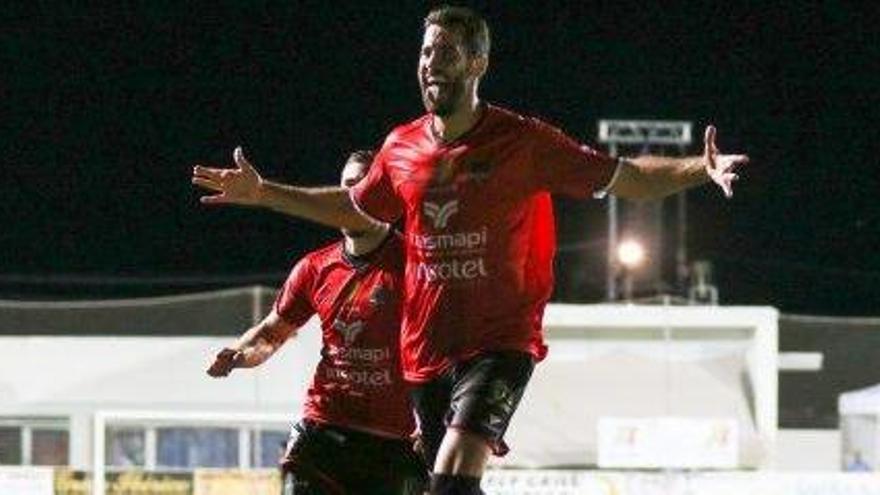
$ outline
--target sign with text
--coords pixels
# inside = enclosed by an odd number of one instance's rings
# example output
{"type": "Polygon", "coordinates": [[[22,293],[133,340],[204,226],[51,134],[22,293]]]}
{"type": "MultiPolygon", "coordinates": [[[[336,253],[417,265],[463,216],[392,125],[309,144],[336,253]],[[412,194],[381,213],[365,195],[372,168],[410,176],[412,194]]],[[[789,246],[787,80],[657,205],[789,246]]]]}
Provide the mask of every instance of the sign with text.
{"type": "Polygon", "coordinates": [[[49,468],[23,467],[0,466],[0,494],[33,495],[53,495],[53,470],[49,468]]]}
{"type": "Polygon", "coordinates": [[[270,494],[281,493],[281,480],[280,473],[274,469],[252,470],[245,471],[239,470],[197,470],[194,474],[194,495],[237,495],[270,494]]]}
{"type": "MultiPolygon", "coordinates": [[[[193,491],[192,473],[168,473],[133,471],[106,474],[106,495],[191,495],[193,491]]],[[[90,473],[60,469],[55,472],[55,495],[92,495],[92,481],[90,473]]]]}
{"type": "Polygon", "coordinates": [[[739,447],[739,433],[736,421],[728,418],[689,418],[671,417],[627,418],[605,417],[598,420],[598,467],[603,468],[696,468],[730,469],[738,467],[739,447]]]}
{"type": "Polygon", "coordinates": [[[762,472],[669,472],[663,473],[591,471],[579,470],[527,470],[489,469],[483,477],[482,487],[487,495],[744,495],[871,495],[880,493],[880,477],[869,473],[784,473],[762,472]]]}

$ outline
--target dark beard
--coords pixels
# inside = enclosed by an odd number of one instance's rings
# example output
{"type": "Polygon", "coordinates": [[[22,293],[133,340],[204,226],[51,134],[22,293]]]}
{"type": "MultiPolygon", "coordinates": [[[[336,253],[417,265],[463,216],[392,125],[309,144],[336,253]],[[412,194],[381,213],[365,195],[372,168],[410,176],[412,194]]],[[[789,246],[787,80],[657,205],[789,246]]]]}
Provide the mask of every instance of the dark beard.
{"type": "Polygon", "coordinates": [[[464,92],[464,82],[459,79],[450,85],[449,89],[450,93],[447,98],[433,101],[428,97],[427,93],[423,88],[422,93],[423,104],[428,112],[440,117],[445,117],[454,113],[461,99],[464,92]]]}

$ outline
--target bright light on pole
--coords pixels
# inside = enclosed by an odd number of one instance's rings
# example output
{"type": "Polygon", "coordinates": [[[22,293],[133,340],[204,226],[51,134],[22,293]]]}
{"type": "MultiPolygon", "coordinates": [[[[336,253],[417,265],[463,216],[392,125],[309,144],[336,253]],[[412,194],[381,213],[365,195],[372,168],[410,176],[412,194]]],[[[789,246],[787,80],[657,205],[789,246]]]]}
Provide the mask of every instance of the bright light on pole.
{"type": "Polygon", "coordinates": [[[624,299],[629,302],[633,301],[634,271],[645,261],[645,250],[641,243],[633,239],[625,239],[618,244],[617,249],[617,256],[619,264],[622,269],[620,274],[622,277],[624,299]]]}
{"type": "Polygon", "coordinates": [[[631,270],[641,265],[645,259],[645,250],[641,243],[635,240],[629,239],[621,242],[618,246],[617,253],[619,262],[628,270],[631,270]]]}

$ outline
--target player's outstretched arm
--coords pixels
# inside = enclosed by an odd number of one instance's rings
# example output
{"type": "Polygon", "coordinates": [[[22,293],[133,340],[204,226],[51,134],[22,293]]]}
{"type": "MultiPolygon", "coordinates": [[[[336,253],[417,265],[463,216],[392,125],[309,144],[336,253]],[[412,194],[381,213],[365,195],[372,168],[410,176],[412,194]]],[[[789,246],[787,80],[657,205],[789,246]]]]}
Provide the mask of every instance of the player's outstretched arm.
{"type": "Polygon", "coordinates": [[[351,202],[347,191],[340,187],[302,188],[275,183],[262,178],[257,170],[245,157],[241,148],[237,147],[233,154],[235,168],[219,168],[196,165],[193,170],[192,183],[214,193],[200,198],[201,203],[212,205],[228,204],[268,208],[289,215],[309,220],[333,227],[364,231],[380,227],[377,223],[358,211],[351,202]]]}
{"type": "Polygon", "coordinates": [[[213,377],[226,377],[234,368],[246,368],[258,366],[270,358],[285,341],[296,333],[296,328],[282,318],[273,309],[261,322],[247,330],[236,342],[218,352],[207,370],[207,374],[213,377]]]}
{"type": "Polygon", "coordinates": [[[640,200],[657,199],[706,182],[711,181],[721,188],[726,197],[730,198],[733,194],[732,184],[739,178],[735,171],[738,166],[745,164],[749,161],[748,156],[741,154],[721,154],[716,145],[716,128],[710,125],[705,131],[703,156],[678,158],[655,156],[641,156],[630,159],[623,160],[617,176],[608,192],[624,198],[640,200]]]}

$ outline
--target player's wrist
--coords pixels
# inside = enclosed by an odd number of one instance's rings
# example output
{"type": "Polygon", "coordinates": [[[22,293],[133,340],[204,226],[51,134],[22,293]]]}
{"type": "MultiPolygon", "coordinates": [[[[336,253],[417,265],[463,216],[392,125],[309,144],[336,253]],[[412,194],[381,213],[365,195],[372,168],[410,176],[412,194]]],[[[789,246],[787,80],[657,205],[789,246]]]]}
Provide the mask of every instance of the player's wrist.
{"type": "Polygon", "coordinates": [[[219,355],[233,362],[235,362],[243,358],[244,351],[237,347],[232,346],[228,347],[224,347],[219,353],[219,355]]]}
{"type": "Polygon", "coordinates": [[[703,183],[712,181],[712,162],[704,155],[693,156],[691,161],[690,168],[695,171],[694,176],[698,179],[697,182],[703,183]]]}
{"type": "Polygon", "coordinates": [[[267,206],[268,196],[268,182],[259,177],[254,188],[253,195],[253,201],[254,205],[259,206],[267,206]]]}

